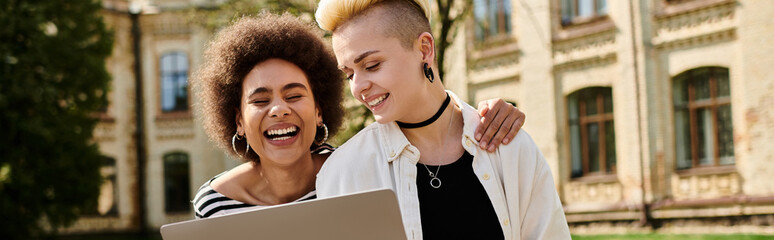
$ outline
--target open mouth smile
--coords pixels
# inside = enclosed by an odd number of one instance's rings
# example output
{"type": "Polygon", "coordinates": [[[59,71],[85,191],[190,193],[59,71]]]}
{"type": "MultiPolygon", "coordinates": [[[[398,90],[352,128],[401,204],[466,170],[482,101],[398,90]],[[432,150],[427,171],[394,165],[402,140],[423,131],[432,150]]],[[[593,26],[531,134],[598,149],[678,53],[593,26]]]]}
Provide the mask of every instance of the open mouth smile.
{"type": "MultiPolygon", "coordinates": [[[[369,101],[366,101],[366,105],[367,104],[369,108],[374,108],[383,103],[385,99],[389,97],[389,93],[382,95],[369,101]]],[[[365,99],[364,100],[365,102],[365,99]]]]}
{"type": "Polygon", "coordinates": [[[268,130],[264,132],[264,136],[268,139],[274,141],[280,141],[287,140],[297,135],[298,133],[298,127],[296,126],[285,127],[287,128],[278,129],[274,129],[268,130]]]}

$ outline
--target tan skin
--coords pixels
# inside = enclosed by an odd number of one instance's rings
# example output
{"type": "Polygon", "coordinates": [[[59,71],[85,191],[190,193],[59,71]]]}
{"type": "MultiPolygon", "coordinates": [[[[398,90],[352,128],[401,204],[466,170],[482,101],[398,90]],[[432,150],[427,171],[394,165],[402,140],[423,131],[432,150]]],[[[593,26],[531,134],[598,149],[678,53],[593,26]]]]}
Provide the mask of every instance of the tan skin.
{"type": "Polygon", "coordinates": [[[483,117],[480,120],[481,124],[476,129],[474,138],[479,142],[479,147],[490,152],[494,152],[499,143],[508,144],[515,136],[518,131],[523,125],[527,116],[517,108],[512,106],[501,99],[491,99],[478,103],[479,115],[483,117]],[[499,126],[498,130],[495,129],[499,126]]]}
{"type": "MultiPolygon", "coordinates": [[[[309,149],[315,138],[315,128],[324,121],[314,100],[308,80],[301,69],[289,62],[277,59],[270,59],[255,66],[244,79],[241,101],[235,121],[237,125],[237,134],[246,136],[252,150],[260,156],[260,163],[249,162],[243,163],[212,182],[211,187],[220,193],[235,200],[254,205],[273,205],[291,202],[302,197],[314,189],[316,175],[328,155],[312,155],[309,149]],[[292,129],[298,132],[288,140],[269,136],[269,130],[292,129]]],[[[457,145],[442,137],[420,138],[416,136],[422,132],[406,132],[413,141],[421,141],[423,157],[442,158],[443,154],[460,155],[462,150],[458,143],[462,124],[461,120],[455,120],[453,129],[460,129],[449,133],[457,138],[457,145]],[[456,149],[452,152],[437,150],[439,149],[456,149]]],[[[508,105],[502,105],[508,110],[494,109],[490,111],[515,119],[522,113],[514,110],[508,105]]],[[[447,124],[453,111],[457,112],[455,118],[461,119],[458,108],[448,108],[437,122],[447,124]]],[[[430,116],[413,116],[405,121],[417,122],[430,116]]],[[[433,124],[429,127],[436,130],[442,126],[444,130],[449,125],[433,124]]],[[[435,110],[440,106],[439,102],[433,103],[435,110]]],[[[514,133],[518,130],[511,128],[514,133]]]]}

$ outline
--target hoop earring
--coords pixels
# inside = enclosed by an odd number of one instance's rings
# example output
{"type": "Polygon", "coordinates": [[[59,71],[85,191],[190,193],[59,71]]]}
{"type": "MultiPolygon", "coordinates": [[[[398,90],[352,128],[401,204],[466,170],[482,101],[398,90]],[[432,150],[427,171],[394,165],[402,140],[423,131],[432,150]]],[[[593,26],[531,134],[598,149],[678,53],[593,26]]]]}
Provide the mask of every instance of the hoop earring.
{"type": "MultiPolygon", "coordinates": [[[[322,127],[324,131],[324,136],[321,141],[317,142],[316,140],[315,144],[320,145],[322,145],[328,138],[328,129],[327,127],[323,122],[322,127]]],[[[319,129],[319,126],[318,127],[319,129]]]]}
{"type": "Polygon", "coordinates": [[[434,79],[434,75],[433,71],[431,67],[428,67],[428,63],[424,63],[423,66],[423,70],[425,77],[431,82],[429,83],[433,83],[434,79]]]}
{"type": "Polygon", "coordinates": [[[248,140],[245,140],[246,144],[246,149],[244,154],[245,158],[250,150],[250,147],[249,142],[246,141],[248,140]]]}
{"type": "MultiPolygon", "coordinates": [[[[236,149],[235,145],[235,141],[238,140],[242,140],[242,137],[238,135],[238,132],[236,132],[232,137],[232,142],[231,140],[232,146],[232,148],[235,154],[236,154],[241,158],[244,156],[240,155],[236,149]]],[[[248,147],[249,149],[249,145],[248,143],[248,147]]]]}

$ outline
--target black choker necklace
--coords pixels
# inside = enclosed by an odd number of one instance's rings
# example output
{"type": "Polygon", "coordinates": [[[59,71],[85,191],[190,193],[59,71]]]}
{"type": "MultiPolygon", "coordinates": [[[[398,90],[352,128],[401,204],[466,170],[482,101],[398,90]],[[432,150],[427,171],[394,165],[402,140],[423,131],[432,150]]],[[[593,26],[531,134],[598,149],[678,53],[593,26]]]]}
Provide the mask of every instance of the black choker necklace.
{"type": "Polygon", "coordinates": [[[426,126],[432,123],[438,119],[442,114],[445,110],[449,104],[450,100],[451,100],[449,95],[447,92],[446,97],[446,98],[442,105],[439,109],[435,114],[435,115],[428,119],[422,122],[418,123],[405,123],[397,121],[396,120],[397,125],[401,128],[417,128],[426,126]]]}

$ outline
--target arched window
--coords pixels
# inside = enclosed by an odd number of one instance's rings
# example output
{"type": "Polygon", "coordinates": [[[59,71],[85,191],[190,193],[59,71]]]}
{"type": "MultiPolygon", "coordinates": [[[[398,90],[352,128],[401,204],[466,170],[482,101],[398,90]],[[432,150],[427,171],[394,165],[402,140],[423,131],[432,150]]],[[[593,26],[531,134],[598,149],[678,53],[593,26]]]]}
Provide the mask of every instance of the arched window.
{"type": "Polygon", "coordinates": [[[616,165],[616,154],[613,112],[612,89],[607,87],[591,87],[576,91],[568,96],[568,106],[570,133],[571,161],[571,177],[578,177],[595,174],[608,174],[615,173],[616,165]]]}
{"type": "Polygon", "coordinates": [[[182,52],[173,52],[162,55],[161,59],[161,86],[162,90],[161,95],[161,108],[163,112],[184,111],[188,110],[188,58],[186,54],[182,52]]]}
{"type": "Polygon", "coordinates": [[[186,212],[190,211],[190,198],[189,159],[188,154],[180,152],[176,152],[165,154],[163,158],[164,172],[165,207],[165,211],[168,213],[179,212],[186,212]]]}
{"type": "Polygon", "coordinates": [[[678,169],[686,169],[696,167],[726,165],[734,164],[733,134],[731,112],[730,86],[728,69],[716,67],[706,67],[687,71],[675,77],[673,83],[673,97],[675,113],[674,117],[675,121],[676,163],[678,169]]]}

